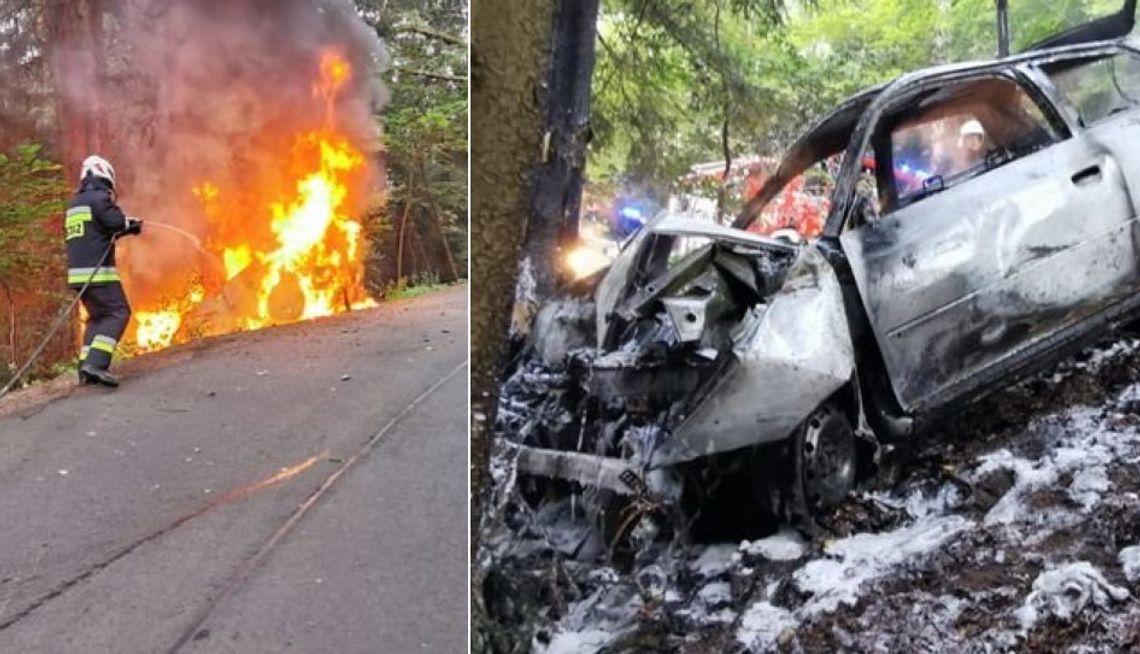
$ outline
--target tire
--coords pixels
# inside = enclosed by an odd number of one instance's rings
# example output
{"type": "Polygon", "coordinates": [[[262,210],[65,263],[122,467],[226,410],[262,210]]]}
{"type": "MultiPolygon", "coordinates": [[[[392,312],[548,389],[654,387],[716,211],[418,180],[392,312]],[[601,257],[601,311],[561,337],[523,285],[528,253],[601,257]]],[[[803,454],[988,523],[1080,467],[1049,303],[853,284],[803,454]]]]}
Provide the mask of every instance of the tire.
{"type": "Polygon", "coordinates": [[[855,486],[858,458],[855,433],[844,413],[832,403],[825,403],[815,410],[794,432],[788,443],[788,471],[783,480],[783,511],[787,520],[794,526],[815,529],[817,520],[831,514],[842,502],[855,486]]]}

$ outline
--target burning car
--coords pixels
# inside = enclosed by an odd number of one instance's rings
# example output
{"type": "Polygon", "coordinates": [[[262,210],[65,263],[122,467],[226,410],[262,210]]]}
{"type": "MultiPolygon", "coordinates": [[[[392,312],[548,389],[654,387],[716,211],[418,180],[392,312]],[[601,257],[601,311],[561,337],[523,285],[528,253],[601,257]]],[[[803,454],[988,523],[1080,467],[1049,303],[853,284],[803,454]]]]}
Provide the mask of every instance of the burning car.
{"type": "Polygon", "coordinates": [[[522,477],[569,486],[630,505],[693,513],[721,480],[740,472],[779,517],[804,524],[837,505],[852,489],[862,465],[885,443],[900,443],[969,402],[1024,378],[1137,315],[1140,310],[1140,106],[1140,44],[1129,39],[1134,1],[1119,15],[1069,32],[1020,54],[995,61],[949,65],[914,72],[850,98],[803,135],[730,228],[665,212],[630,239],[609,269],[575,285],[538,313],[522,364],[508,384],[504,418],[522,477]],[[838,155],[842,159],[820,234],[772,236],[749,231],[774,197],[806,171],[838,155]],[[972,120],[982,126],[981,149],[960,153],[963,129],[972,120]],[[508,395],[524,384],[536,387],[528,418],[508,395]]]}

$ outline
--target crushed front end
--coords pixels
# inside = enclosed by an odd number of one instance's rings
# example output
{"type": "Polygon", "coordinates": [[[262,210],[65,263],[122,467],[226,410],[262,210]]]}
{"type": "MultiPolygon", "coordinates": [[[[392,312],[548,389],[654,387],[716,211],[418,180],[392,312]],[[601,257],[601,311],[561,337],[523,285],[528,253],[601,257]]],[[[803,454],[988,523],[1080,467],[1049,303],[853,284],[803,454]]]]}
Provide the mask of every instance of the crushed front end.
{"type": "MultiPolygon", "coordinates": [[[[703,486],[723,468],[747,466],[749,449],[783,440],[822,401],[853,378],[852,351],[838,284],[829,266],[814,247],[790,244],[716,225],[659,217],[631,241],[597,285],[544,306],[537,316],[522,362],[504,386],[499,429],[510,442],[517,471],[524,478],[554,481],[562,488],[623,497],[647,506],[677,508],[694,486],[703,486]]],[[[549,487],[540,481],[530,487],[549,487]]]]}

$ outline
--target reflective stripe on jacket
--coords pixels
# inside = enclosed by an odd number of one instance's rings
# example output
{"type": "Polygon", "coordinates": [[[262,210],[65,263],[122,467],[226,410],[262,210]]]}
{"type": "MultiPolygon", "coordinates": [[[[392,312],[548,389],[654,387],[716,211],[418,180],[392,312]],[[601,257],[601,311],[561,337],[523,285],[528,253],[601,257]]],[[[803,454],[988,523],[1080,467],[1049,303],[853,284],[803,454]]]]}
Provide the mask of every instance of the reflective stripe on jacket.
{"type": "Polygon", "coordinates": [[[91,284],[109,284],[121,281],[115,266],[114,237],[127,229],[126,217],[114,202],[111,187],[105,180],[91,176],[87,178],[71,201],[65,217],[64,230],[68,259],[68,285],[74,287],[82,286],[91,277],[91,284]],[[100,268],[92,279],[92,273],[96,267],[100,268]]]}

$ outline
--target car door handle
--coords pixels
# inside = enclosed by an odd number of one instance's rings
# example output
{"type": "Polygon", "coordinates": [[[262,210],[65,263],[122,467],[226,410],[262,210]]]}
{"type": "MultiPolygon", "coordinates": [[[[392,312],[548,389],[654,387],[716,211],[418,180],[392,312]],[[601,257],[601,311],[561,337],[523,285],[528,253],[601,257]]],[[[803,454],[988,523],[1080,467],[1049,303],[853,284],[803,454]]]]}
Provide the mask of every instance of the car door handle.
{"type": "Polygon", "coordinates": [[[1101,179],[1101,167],[1098,165],[1093,165],[1074,173],[1071,177],[1073,184],[1079,186],[1096,182],[1101,179]]]}

